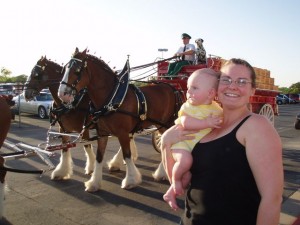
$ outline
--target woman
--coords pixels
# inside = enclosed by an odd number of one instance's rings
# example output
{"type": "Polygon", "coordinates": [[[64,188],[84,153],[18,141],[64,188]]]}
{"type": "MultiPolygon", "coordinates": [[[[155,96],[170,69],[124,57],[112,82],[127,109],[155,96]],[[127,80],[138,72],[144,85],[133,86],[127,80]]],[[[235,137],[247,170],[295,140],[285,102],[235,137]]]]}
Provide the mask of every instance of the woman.
{"type": "MultiPolygon", "coordinates": [[[[193,149],[193,165],[191,169],[192,176],[190,186],[187,192],[185,210],[181,222],[184,225],[278,225],[282,199],[283,185],[282,144],[278,134],[266,117],[251,112],[248,108],[249,98],[255,91],[255,71],[249,63],[240,59],[230,59],[221,69],[221,74],[218,89],[218,98],[223,108],[223,123],[220,129],[215,129],[204,137],[193,149]]],[[[175,125],[162,135],[163,157],[170,157],[170,147],[173,143],[191,138],[186,135],[192,132],[183,131],[182,127],[175,125]]]]}

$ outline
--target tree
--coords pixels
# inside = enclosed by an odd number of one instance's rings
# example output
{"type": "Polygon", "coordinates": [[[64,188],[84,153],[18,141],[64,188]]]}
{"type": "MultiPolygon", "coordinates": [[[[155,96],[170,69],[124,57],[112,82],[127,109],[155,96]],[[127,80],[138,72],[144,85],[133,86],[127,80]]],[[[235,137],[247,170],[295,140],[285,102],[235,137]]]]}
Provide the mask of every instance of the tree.
{"type": "Polygon", "coordinates": [[[23,85],[26,81],[28,76],[27,76],[23,74],[24,75],[15,76],[17,77],[12,77],[12,83],[23,83],[23,85]]]}
{"type": "Polygon", "coordinates": [[[24,84],[26,82],[27,78],[27,76],[23,74],[24,75],[22,75],[11,77],[12,72],[8,69],[3,67],[1,68],[0,81],[0,82],[5,83],[22,83],[24,84]]]}
{"type": "Polygon", "coordinates": [[[279,90],[281,93],[288,93],[289,92],[289,88],[287,87],[280,87],[279,90]]]}
{"type": "Polygon", "coordinates": [[[9,70],[3,67],[1,69],[0,81],[2,82],[6,82],[7,78],[8,79],[12,72],[9,70]]]}
{"type": "Polygon", "coordinates": [[[287,93],[294,94],[299,94],[300,92],[300,82],[296,82],[298,83],[292,84],[289,88],[289,92],[287,93]]]}

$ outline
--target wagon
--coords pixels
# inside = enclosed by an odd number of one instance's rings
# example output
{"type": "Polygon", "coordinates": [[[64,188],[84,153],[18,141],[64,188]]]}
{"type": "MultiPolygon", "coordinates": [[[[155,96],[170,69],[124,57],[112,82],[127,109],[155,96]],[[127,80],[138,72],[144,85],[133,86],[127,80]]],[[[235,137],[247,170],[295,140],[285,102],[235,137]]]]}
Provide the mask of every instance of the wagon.
{"type": "MultiPolygon", "coordinates": [[[[278,114],[278,107],[276,101],[276,97],[280,92],[274,88],[274,79],[269,77],[257,76],[257,82],[259,82],[258,88],[256,88],[255,94],[250,97],[249,109],[253,112],[267,117],[274,126],[274,116],[278,114]],[[273,84],[267,83],[270,79],[273,84]]],[[[167,73],[169,62],[165,61],[161,61],[158,65],[157,71],[157,77],[154,78],[157,80],[168,83],[174,86],[182,95],[184,100],[187,89],[187,79],[195,70],[203,68],[211,68],[219,72],[222,64],[226,61],[220,57],[210,55],[207,59],[207,64],[189,65],[184,66],[176,76],[168,76],[167,73]]],[[[158,131],[154,131],[152,135],[152,143],[156,151],[160,152],[160,141],[161,137],[158,131]]],[[[256,75],[260,75],[261,72],[265,73],[270,71],[260,69],[254,67],[256,75]]]]}

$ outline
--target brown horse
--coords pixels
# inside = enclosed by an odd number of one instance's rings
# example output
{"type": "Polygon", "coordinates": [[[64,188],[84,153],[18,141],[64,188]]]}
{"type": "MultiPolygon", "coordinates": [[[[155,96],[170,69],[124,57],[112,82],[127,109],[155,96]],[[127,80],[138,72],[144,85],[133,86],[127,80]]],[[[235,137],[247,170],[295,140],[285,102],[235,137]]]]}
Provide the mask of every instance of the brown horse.
{"type": "MultiPolygon", "coordinates": [[[[0,144],[0,148],[2,147],[4,140],[5,140],[10,127],[12,115],[11,114],[10,107],[12,104],[11,99],[9,99],[9,97],[0,95],[0,144]]],[[[0,170],[0,219],[1,219],[3,212],[4,188],[4,187],[6,172],[5,170],[0,170]]],[[[1,155],[0,158],[0,167],[4,167],[4,159],[1,155]]]]}
{"type": "MultiPolygon", "coordinates": [[[[86,87],[87,89],[95,111],[94,116],[96,118],[98,135],[101,136],[103,131],[108,132],[117,137],[121,145],[124,160],[126,163],[126,176],[122,182],[121,188],[131,188],[136,186],[142,181],[141,176],[132,159],[131,154],[130,138],[131,134],[140,129],[149,127],[153,125],[157,126],[162,132],[173,124],[180,106],[179,99],[179,95],[175,94],[173,89],[170,85],[162,83],[153,84],[145,86],[139,89],[130,85],[126,85],[126,76],[121,74],[117,75],[108,65],[98,58],[94,56],[87,54],[86,50],[80,53],[76,47],[75,52],[67,66],[63,79],[59,88],[59,96],[65,103],[71,103],[74,99],[79,91],[86,87]],[[138,112],[143,112],[141,116],[138,112]],[[119,96],[120,92],[124,94],[119,96]]],[[[102,177],[103,156],[105,151],[105,146],[98,146],[96,168],[93,174],[95,188],[99,187],[102,177]]],[[[124,68],[125,73],[128,69],[124,68]]]]}
{"type": "MultiPolygon", "coordinates": [[[[65,108],[58,96],[58,90],[59,84],[63,77],[63,67],[45,57],[42,57],[33,68],[31,74],[28,78],[25,84],[25,97],[28,101],[38,94],[41,90],[48,87],[53,97],[55,110],[54,108],[52,114],[56,114],[56,118],[59,125],[59,131],[62,133],[66,133],[75,132],[79,133],[82,131],[84,123],[89,120],[89,104],[90,98],[86,95],[84,95],[81,101],[71,109],[65,108]]],[[[70,178],[73,172],[71,153],[67,148],[62,150],[60,162],[52,173],[50,178],[58,180],[70,178]]],[[[93,172],[95,163],[95,156],[92,144],[84,145],[84,147],[87,159],[85,170],[85,174],[90,174],[93,172]]],[[[88,140],[89,138],[89,130],[85,130],[82,137],[83,139],[88,140]]],[[[121,165],[122,161],[121,151],[120,150],[115,158],[119,160],[118,164],[121,165]]],[[[62,136],[62,142],[66,144],[69,140],[69,136],[62,136]]],[[[96,191],[87,185],[86,191],[96,191]]],[[[106,142],[107,137],[104,136],[100,142],[106,142]]]]}
{"type": "MultiPolygon", "coordinates": [[[[42,57],[33,68],[31,74],[27,79],[24,92],[26,100],[31,100],[34,96],[38,95],[41,90],[48,87],[53,97],[54,101],[53,108],[58,108],[62,106],[61,101],[58,97],[57,93],[60,81],[63,75],[63,67],[56,63],[47,59],[46,57],[42,57]]],[[[62,112],[58,117],[57,121],[59,124],[59,132],[63,133],[80,132],[83,126],[85,118],[86,118],[89,106],[89,100],[88,96],[84,96],[82,100],[76,109],[69,110],[65,108],[60,108],[62,112]]],[[[73,172],[71,153],[68,148],[64,148],[66,149],[62,149],[60,161],[51,175],[51,179],[69,179],[73,172]]],[[[87,160],[85,170],[85,174],[91,174],[93,171],[95,159],[95,155],[91,144],[83,146],[87,157],[87,160]]],[[[83,134],[83,139],[89,140],[89,132],[87,129],[83,134]]],[[[69,136],[62,136],[62,143],[67,143],[69,140],[69,136]]]]}

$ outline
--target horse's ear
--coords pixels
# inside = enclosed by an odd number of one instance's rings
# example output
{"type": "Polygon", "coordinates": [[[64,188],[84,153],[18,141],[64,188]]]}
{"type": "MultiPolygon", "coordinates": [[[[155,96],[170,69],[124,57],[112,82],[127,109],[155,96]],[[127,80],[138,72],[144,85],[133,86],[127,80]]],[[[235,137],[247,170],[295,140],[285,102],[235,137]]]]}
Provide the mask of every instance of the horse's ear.
{"type": "Polygon", "coordinates": [[[85,55],[86,55],[87,51],[88,51],[87,48],[81,53],[85,55]]]}
{"type": "Polygon", "coordinates": [[[78,46],[77,48],[76,46],[75,51],[72,55],[73,58],[79,51],[78,46]]]}

